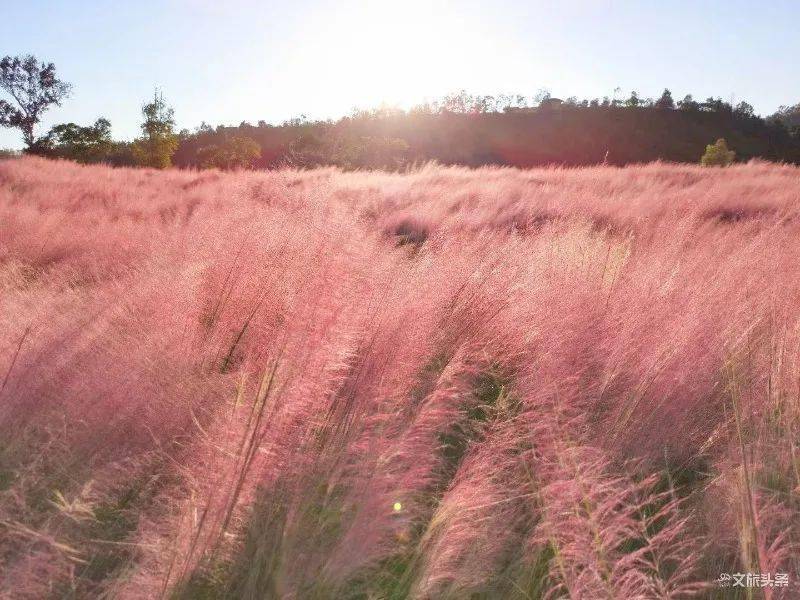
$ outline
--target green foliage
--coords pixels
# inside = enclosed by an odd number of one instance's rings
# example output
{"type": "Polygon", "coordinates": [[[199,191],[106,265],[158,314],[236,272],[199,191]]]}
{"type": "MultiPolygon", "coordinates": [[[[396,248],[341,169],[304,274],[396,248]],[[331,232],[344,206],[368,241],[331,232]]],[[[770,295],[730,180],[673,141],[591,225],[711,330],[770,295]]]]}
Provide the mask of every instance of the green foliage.
{"type": "Polygon", "coordinates": [[[408,158],[409,146],[405,140],[398,138],[378,136],[366,136],[352,142],[348,148],[349,154],[338,157],[338,164],[344,168],[359,168],[397,170],[406,164],[408,158]]]}
{"type": "Polygon", "coordinates": [[[690,112],[697,112],[700,108],[700,104],[694,100],[692,95],[689,94],[684,97],[684,99],[678,102],[678,108],[683,111],[690,112]]]}
{"type": "Polygon", "coordinates": [[[660,109],[664,110],[675,109],[675,103],[672,97],[671,93],[669,89],[665,89],[660,98],[655,102],[654,107],[660,109]]]}
{"type": "Polygon", "coordinates": [[[800,137],[800,103],[792,106],[781,106],[775,114],[771,118],[775,121],[781,122],[787,128],[791,131],[798,137],[800,137]]]}
{"type": "Polygon", "coordinates": [[[172,164],[172,157],[177,147],[177,139],[174,135],[169,137],[140,138],[133,143],[132,148],[133,155],[136,165],[146,167],[161,169],[169,168],[172,164]]]}
{"type": "Polygon", "coordinates": [[[69,95],[72,86],[56,78],[55,64],[40,62],[32,55],[25,56],[6,56],[0,60],[0,89],[4,90],[13,100],[14,104],[0,98],[0,126],[20,129],[25,143],[29,150],[35,147],[34,129],[39,122],[43,113],[51,106],[60,106],[61,102],[69,95]]]}
{"type": "MultiPolygon", "coordinates": [[[[288,150],[286,154],[285,161],[291,166],[303,168],[312,168],[317,166],[333,164],[331,157],[330,143],[325,131],[319,132],[312,131],[310,132],[300,131],[298,136],[288,144],[288,150]]],[[[293,129],[301,125],[292,125],[293,129]]]]}
{"type": "Polygon", "coordinates": [[[302,135],[290,143],[287,162],[294,166],[308,168],[325,165],[335,165],[347,170],[364,169],[377,169],[398,170],[408,163],[409,155],[409,145],[407,141],[400,138],[384,136],[366,136],[356,135],[338,128],[330,128],[320,134],[313,132],[302,135]]]}
{"type": "Polygon", "coordinates": [[[690,94],[676,103],[670,90],[665,90],[655,102],[633,93],[625,100],[605,98],[588,101],[569,98],[563,101],[543,93],[534,97],[514,96],[477,96],[461,93],[405,111],[384,107],[369,111],[357,111],[333,123],[297,118],[276,126],[207,127],[182,137],[174,162],[181,167],[199,167],[202,148],[222,144],[227,137],[245,136],[257,142],[263,152],[258,167],[296,166],[304,169],[330,164],[345,169],[400,169],[409,164],[430,161],[474,167],[485,165],[508,165],[525,168],[553,164],[576,166],[603,163],[622,165],[660,160],[695,163],[702,154],[708,141],[723,137],[736,149],[737,160],[755,158],[800,164],[800,135],[793,137],[785,119],[763,119],[745,102],[734,105],[715,97],[698,102],[690,94]]]}
{"type": "Polygon", "coordinates": [[[644,103],[642,99],[638,95],[637,91],[632,91],[630,96],[625,102],[625,106],[629,108],[636,108],[644,103]]]}
{"type": "Polygon", "coordinates": [[[120,167],[133,167],[137,165],[137,158],[134,151],[135,146],[135,142],[130,142],[118,141],[113,143],[105,160],[110,165],[120,167]]]}
{"type": "Polygon", "coordinates": [[[729,150],[725,138],[720,138],[713,144],[707,145],[704,155],[701,158],[701,164],[704,166],[728,166],[734,161],[735,155],[735,151],[729,150]]]}
{"type": "Polygon", "coordinates": [[[133,143],[132,151],[137,165],[160,169],[169,168],[172,164],[172,158],[178,146],[178,138],[174,131],[174,110],[166,105],[163,96],[156,93],[152,102],[146,103],[142,109],[144,121],[141,126],[143,135],[133,143]]]}
{"type": "Polygon", "coordinates": [[[252,168],[255,161],[261,157],[261,147],[252,138],[241,136],[227,137],[218,144],[213,144],[201,148],[198,152],[198,161],[200,168],[215,168],[227,170],[252,168]]]}
{"type": "Polygon", "coordinates": [[[75,161],[83,164],[105,162],[114,148],[114,143],[111,137],[111,124],[106,118],[99,118],[94,125],[86,126],[80,126],[74,123],[67,123],[54,126],[43,139],[37,142],[38,151],[43,154],[75,161]]]}
{"type": "Polygon", "coordinates": [[[736,117],[746,119],[755,118],[755,112],[753,106],[746,102],[742,101],[733,109],[733,113],[736,117]]]}
{"type": "Polygon", "coordinates": [[[9,149],[4,149],[0,148],[0,160],[5,160],[19,157],[19,152],[9,149]]]}

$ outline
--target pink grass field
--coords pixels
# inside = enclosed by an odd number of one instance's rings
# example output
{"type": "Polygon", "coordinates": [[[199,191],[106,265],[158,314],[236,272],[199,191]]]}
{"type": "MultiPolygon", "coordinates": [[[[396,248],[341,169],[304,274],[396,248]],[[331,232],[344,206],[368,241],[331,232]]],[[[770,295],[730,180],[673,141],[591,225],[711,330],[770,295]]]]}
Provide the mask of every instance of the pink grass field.
{"type": "Polygon", "coordinates": [[[756,162],[724,169],[665,164],[612,168],[514,170],[425,167],[405,174],[280,171],[235,173],[110,169],[27,158],[0,162],[0,598],[284,598],[288,599],[799,598],[800,582],[800,169],[756,162]],[[756,588],[722,587],[715,582],[723,573],[769,573],[775,584],[756,588]]]}

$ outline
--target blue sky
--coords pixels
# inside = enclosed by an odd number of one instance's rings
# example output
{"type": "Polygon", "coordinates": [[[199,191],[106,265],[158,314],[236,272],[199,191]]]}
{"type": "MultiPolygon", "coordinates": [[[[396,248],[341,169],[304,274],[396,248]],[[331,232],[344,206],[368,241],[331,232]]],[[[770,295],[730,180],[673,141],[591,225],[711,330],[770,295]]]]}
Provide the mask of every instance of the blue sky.
{"type": "MultiPolygon", "coordinates": [[[[4,5],[0,22],[0,55],[30,53],[56,64],[62,77],[74,85],[74,93],[61,107],[48,112],[39,131],[60,122],[92,123],[99,115],[110,119],[117,139],[137,136],[141,105],[158,85],[174,109],[179,127],[194,128],[204,120],[214,125],[263,120],[275,123],[300,114],[327,119],[384,102],[404,106],[462,89],[477,93],[534,93],[543,87],[559,97],[603,97],[636,89],[644,96],[657,96],[668,86],[677,99],[689,92],[702,99],[710,95],[751,102],[760,114],[770,114],[780,105],[800,102],[800,1],[755,2],[706,0],[638,1],[575,0],[555,3],[533,0],[462,1],[302,0],[275,2],[248,0],[179,0],[123,2],[29,1],[4,5]]],[[[0,147],[20,147],[19,134],[0,128],[0,147]]]]}

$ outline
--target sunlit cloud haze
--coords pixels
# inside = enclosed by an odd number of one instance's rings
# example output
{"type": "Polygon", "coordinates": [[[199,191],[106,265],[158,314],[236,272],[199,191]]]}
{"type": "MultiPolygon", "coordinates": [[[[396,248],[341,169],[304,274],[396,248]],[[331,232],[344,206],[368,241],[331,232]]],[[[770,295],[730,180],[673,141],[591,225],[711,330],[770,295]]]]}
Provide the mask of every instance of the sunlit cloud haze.
{"type": "MultiPolygon", "coordinates": [[[[41,128],[63,121],[90,122],[102,115],[111,120],[115,137],[130,138],[137,135],[140,105],[159,86],[175,110],[179,127],[194,128],[203,121],[213,124],[265,121],[275,123],[303,114],[313,118],[336,118],[356,108],[387,104],[405,107],[461,89],[480,94],[513,93],[532,95],[543,88],[560,97],[600,97],[639,91],[642,96],[657,96],[667,86],[677,99],[689,92],[702,99],[710,95],[751,102],[760,114],[770,114],[780,105],[800,102],[800,82],[795,63],[800,47],[795,25],[800,17],[800,5],[791,1],[756,3],[739,1],[677,2],[670,3],[585,1],[551,3],[514,0],[492,2],[305,0],[287,3],[234,0],[223,3],[199,0],[85,3],[59,0],[18,3],[5,7],[0,27],[0,54],[32,53],[56,64],[62,77],[74,85],[74,94],[62,107],[48,112],[41,128]]],[[[0,146],[20,147],[16,132],[0,129],[0,146]]]]}

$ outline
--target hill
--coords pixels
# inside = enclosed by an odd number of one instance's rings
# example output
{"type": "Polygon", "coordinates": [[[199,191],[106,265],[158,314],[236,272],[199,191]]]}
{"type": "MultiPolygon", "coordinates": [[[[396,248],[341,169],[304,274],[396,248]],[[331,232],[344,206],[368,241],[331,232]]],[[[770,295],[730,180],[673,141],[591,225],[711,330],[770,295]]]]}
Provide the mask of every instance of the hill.
{"type": "Polygon", "coordinates": [[[237,127],[205,128],[193,134],[184,133],[174,161],[181,167],[200,166],[203,149],[235,136],[253,139],[261,146],[261,158],[253,164],[261,168],[272,168],[287,164],[308,167],[331,164],[349,168],[392,168],[434,160],[442,164],[471,166],[494,165],[529,167],[557,164],[575,166],[605,163],[616,165],[662,161],[697,163],[706,146],[722,136],[742,161],[756,158],[800,164],[800,137],[791,135],[781,121],[756,117],[748,107],[736,109],[720,101],[702,104],[694,103],[680,109],[658,107],[654,105],[638,107],[568,103],[492,111],[464,109],[461,113],[449,110],[417,111],[375,111],[344,118],[334,123],[294,121],[280,126],[242,124],[237,127]]]}

